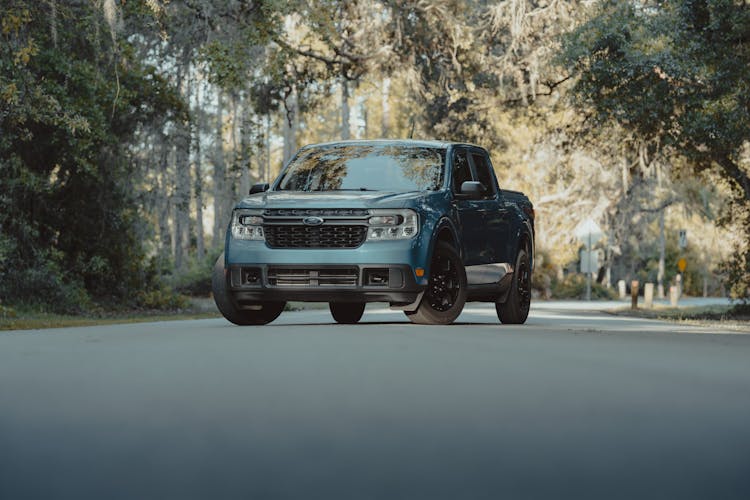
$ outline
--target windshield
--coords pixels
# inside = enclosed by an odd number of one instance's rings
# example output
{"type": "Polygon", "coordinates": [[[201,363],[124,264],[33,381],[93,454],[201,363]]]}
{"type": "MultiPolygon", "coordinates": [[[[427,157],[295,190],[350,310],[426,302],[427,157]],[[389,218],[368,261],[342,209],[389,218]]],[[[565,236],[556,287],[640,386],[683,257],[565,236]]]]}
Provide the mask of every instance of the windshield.
{"type": "Polygon", "coordinates": [[[291,163],[285,172],[278,186],[277,190],[310,191],[358,190],[365,191],[392,191],[396,192],[436,190],[442,186],[445,150],[437,148],[395,145],[370,145],[342,144],[303,149],[291,163]]]}

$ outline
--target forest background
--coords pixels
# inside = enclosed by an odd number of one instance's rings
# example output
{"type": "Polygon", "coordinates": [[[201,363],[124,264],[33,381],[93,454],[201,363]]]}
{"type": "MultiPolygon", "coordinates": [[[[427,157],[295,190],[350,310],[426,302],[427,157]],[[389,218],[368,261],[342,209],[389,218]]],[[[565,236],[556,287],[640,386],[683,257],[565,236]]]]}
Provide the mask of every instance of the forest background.
{"type": "Polygon", "coordinates": [[[543,297],[579,296],[583,289],[575,227],[588,217],[600,224],[606,236],[596,245],[602,257],[594,295],[609,296],[616,281],[638,279],[668,286],[675,281],[678,259],[685,257],[684,291],[694,295],[728,295],[747,302],[750,284],[750,4],[747,0],[602,1],[539,0],[467,1],[385,0],[0,0],[0,308],[27,307],[70,313],[113,308],[178,308],[185,302],[181,294],[208,294],[210,269],[221,250],[231,208],[255,182],[270,182],[299,145],[348,138],[426,138],[473,142],[489,149],[501,187],[525,191],[535,204],[537,223],[535,290],[543,297]],[[678,245],[678,231],[688,232],[687,249],[678,245]]]}

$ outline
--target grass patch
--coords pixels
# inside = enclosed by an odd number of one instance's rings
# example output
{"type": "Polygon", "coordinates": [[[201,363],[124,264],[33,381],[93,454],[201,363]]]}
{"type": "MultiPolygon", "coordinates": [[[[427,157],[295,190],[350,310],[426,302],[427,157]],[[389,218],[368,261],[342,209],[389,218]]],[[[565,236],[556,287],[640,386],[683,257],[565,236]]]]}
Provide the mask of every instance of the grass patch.
{"type": "Polygon", "coordinates": [[[74,316],[40,313],[34,316],[25,316],[14,318],[0,319],[0,330],[22,330],[89,326],[134,323],[213,318],[219,317],[218,313],[197,313],[189,314],[181,313],[165,314],[161,311],[159,314],[149,315],[132,315],[106,318],[98,317],[74,316]]]}
{"type": "Polygon", "coordinates": [[[65,315],[30,309],[22,310],[14,310],[7,307],[0,311],[0,330],[22,330],[105,325],[148,322],[216,318],[221,315],[205,301],[192,300],[185,309],[171,311],[157,310],[140,310],[99,312],[79,315],[65,315]]]}
{"type": "Polygon", "coordinates": [[[634,310],[629,307],[608,311],[613,314],[624,316],[680,322],[699,326],[727,328],[740,331],[750,331],[750,312],[747,308],[742,306],[720,305],[680,307],[675,307],[660,305],[655,305],[653,309],[639,308],[634,310]]]}

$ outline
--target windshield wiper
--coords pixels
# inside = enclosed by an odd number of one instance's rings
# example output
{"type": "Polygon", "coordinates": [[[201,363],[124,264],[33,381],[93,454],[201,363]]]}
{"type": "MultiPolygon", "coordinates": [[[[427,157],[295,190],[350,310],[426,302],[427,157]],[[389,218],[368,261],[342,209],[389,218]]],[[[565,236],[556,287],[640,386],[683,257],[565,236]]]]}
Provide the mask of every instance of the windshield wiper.
{"type": "Polygon", "coordinates": [[[362,187],[358,188],[347,188],[333,189],[330,191],[379,191],[381,190],[367,188],[365,187],[362,187]]]}

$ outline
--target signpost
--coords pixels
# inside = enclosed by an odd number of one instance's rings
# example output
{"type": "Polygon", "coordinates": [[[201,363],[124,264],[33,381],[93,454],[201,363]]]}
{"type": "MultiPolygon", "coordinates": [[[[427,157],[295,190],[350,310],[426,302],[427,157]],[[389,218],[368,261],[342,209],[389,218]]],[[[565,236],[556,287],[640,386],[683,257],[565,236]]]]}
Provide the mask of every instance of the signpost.
{"type": "Polygon", "coordinates": [[[599,251],[593,250],[580,250],[580,272],[585,273],[596,273],[599,268],[599,251]]]}
{"type": "MultiPolygon", "coordinates": [[[[677,264],[679,272],[676,278],[677,294],[678,300],[682,294],[682,275],[686,269],[687,263],[686,259],[681,256],[677,264]]],[[[680,255],[687,247],[687,231],[684,229],[680,229],[678,235],[678,244],[680,251],[680,255]]]]}
{"type": "Polygon", "coordinates": [[[603,236],[603,232],[593,219],[589,218],[584,221],[576,227],[575,234],[579,241],[584,244],[586,250],[581,253],[581,272],[587,274],[586,291],[586,300],[591,300],[591,290],[592,274],[598,269],[592,269],[592,263],[598,268],[597,254],[593,250],[593,245],[597,243],[603,236]]]}
{"type": "Polygon", "coordinates": [[[687,237],[686,230],[682,228],[679,232],[678,242],[679,246],[680,249],[684,249],[687,248],[687,237]]]}

